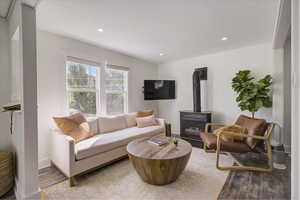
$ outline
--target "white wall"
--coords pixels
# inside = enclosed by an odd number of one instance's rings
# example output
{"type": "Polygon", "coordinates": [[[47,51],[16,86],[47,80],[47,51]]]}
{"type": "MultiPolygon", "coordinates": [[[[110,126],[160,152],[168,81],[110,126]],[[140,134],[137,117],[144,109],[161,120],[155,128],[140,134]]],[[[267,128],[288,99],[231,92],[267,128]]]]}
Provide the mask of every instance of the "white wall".
{"type": "MultiPolygon", "coordinates": [[[[177,94],[176,100],[159,101],[159,113],[160,117],[165,118],[172,123],[173,134],[179,134],[180,125],[179,120],[179,110],[192,110],[193,106],[192,95],[192,74],[195,68],[204,67],[204,66],[208,67],[208,80],[207,84],[208,98],[208,110],[212,110],[213,121],[232,124],[241,113],[235,101],[236,95],[231,87],[231,80],[239,70],[243,70],[248,69],[252,70],[253,74],[259,78],[261,78],[267,74],[272,74],[273,54],[271,44],[259,44],[261,45],[252,46],[218,53],[191,58],[163,64],[159,65],[159,71],[158,75],[159,79],[172,79],[176,80],[177,86],[176,92],[177,94]]],[[[272,109],[263,109],[256,114],[256,117],[260,117],[272,120],[272,109]]],[[[251,116],[249,112],[244,113],[251,116]]]]}
{"type": "Polygon", "coordinates": [[[292,77],[291,68],[291,40],[292,39],[288,38],[285,43],[284,48],[284,73],[283,71],[284,77],[284,130],[284,141],[285,150],[290,153],[291,151],[291,103],[292,105],[291,98],[291,75],[292,77]]]}
{"type": "Polygon", "coordinates": [[[277,125],[274,130],[274,135],[275,135],[278,142],[272,145],[282,145],[283,141],[283,138],[281,134],[284,134],[284,50],[283,48],[279,48],[277,49],[273,49],[273,75],[272,73],[273,81],[273,103],[272,112],[273,120],[277,125]]]}
{"type": "Polygon", "coordinates": [[[72,56],[100,63],[104,63],[106,61],[111,64],[130,67],[129,78],[129,112],[140,109],[147,108],[157,110],[157,102],[153,101],[144,102],[142,93],[143,81],[145,79],[153,79],[157,77],[157,65],[156,65],[109,50],[82,42],[54,34],[42,31],[38,31],[37,43],[38,47],[38,113],[39,151],[39,167],[41,168],[49,165],[49,138],[50,130],[53,126],[52,117],[56,115],[67,114],[67,106],[65,78],[65,60],[67,56],[72,56]]]}
{"type": "Polygon", "coordinates": [[[292,167],[292,173],[291,177],[292,181],[292,199],[299,199],[300,197],[299,193],[300,189],[300,175],[299,171],[300,161],[299,156],[300,158],[300,151],[299,147],[300,139],[299,134],[300,130],[299,123],[300,125],[300,120],[299,116],[300,112],[300,108],[299,104],[300,100],[300,86],[299,82],[300,72],[299,68],[300,48],[300,25],[299,27],[300,21],[300,4],[298,0],[292,0],[292,23],[291,38],[292,70],[291,68],[292,74],[292,120],[291,124],[292,126],[292,167]]]}
{"type": "Polygon", "coordinates": [[[9,38],[11,49],[10,55],[12,72],[18,71],[18,73],[11,73],[11,82],[17,85],[19,87],[12,87],[11,94],[17,94],[19,102],[22,106],[22,111],[15,113],[14,118],[14,129],[12,137],[12,145],[13,149],[16,153],[16,162],[15,193],[17,199],[38,199],[40,195],[38,183],[38,169],[37,165],[38,161],[37,148],[37,117],[36,78],[36,60],[35,11],[34,9],[22,3],[21,0],[17,0],[8,21],[9,23],[9,38]],[[18,63],[14,61],[18,59],[18,63]]]}
{"type": "MultiPolygon", "coordinates": [[[[10,75],[9,54],[9,44],[8,27],[8,22],[0,19],[0,106],[8,103],[10,99],[10,75]]],[[[8,113],[0,113],[0,125],[1,129],[0,140],[0,149],[12,150],[11,143],[11,139],[9,127],[9,119],[10,117],[8,113]]]]}

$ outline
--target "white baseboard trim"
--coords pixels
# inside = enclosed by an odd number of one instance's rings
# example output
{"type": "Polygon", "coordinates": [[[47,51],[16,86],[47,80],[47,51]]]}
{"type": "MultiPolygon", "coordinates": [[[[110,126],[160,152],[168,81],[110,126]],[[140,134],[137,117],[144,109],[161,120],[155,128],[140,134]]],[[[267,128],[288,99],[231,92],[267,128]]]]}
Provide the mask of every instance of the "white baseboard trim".
{"type": "Polygon", "coordinates": [[[38,164],[38,168],[41,169],[45,168],[50,166],[50,158],[46,157],[47,158],[40,159],[38,164]]]}
{"type": "Polygon", "coordinates": [[[40,200],[41,198],[41,191],[39,187],[38,191],[32,193],[28,195],[23,199],[25,200],[40,200]]]}
{"type": "Polygon", "coordinates": [[[20,188],[18,179],[15,177],[15,180],[14,193],[17,200],[20,200],[22,196],[21,193],[22,193],[19,188],[20,188]]]}
{"type": "Polygon", "coordinates": [[[39,191],[36,191],[30,194],[26,195],[24,193],[20,188],[20,186],[19,182],[17,178],[15,178],[15,182],[14,193],[17,200],[37,200],[41,199],[41,191],[39,187],[38,190],[39,191]]]}

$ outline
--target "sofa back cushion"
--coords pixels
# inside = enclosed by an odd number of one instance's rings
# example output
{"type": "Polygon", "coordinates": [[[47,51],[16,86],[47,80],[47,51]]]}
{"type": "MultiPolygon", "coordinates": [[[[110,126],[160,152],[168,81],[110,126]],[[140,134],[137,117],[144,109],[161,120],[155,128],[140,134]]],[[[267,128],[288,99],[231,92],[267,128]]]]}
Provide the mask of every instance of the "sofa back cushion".
{"type": "Polygon", "coordinates": [[[128,128],[132,127],[137,126],[136,117],[137,119],[137,113],[135,112],[133,113],[129,113],[124,115],[125,117],[125,118],[127,125],[128,128]]]}
{"type": "Polygon", "coordinates": [[[107,117],[102,117],[102,116],[97,119],[98,123],[98,129],[100,133],[106,133],[115,131],[127,128],[127,125],[126,120],[124,115],[119,115],[121,116],[107,117]]]}
{"type": "Polygon", "coordinates": [[[100,130],[99,132],[98,126],[98,122],[97,118],[88,118],[87,121],[88,124],[91,132],[93,133],[93,135],[99,134],[100,130]]]}
{"type": "MultiPolygon", "coordinates": [[[[247,129],[248,135],[255,136],[264,136],[265,133],[268,125],[264,119],[257,119],[248,117],[244,115],[240,115],[235,124],[245,128],[247,129]]],[[[257,139],[249,138],[247,138],[246,141],[249,147],[253,149],[257,143],[258,141],[257,139]]]]}

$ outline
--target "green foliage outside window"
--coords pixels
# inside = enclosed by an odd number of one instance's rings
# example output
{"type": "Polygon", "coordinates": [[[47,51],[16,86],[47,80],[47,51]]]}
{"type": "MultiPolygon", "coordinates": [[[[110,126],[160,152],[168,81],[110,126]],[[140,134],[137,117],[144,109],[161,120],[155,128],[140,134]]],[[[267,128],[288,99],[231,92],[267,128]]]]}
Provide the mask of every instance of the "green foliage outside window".
{"type": "MultiPolygon", "coordinates": [[[[100,92],[99,88],[100,84],[96,88],[97,77],[99,82],[100,80],[99,74],[97,73],[98,67],[78,63],[69,61],[67,63],[67,79],[68,97],[68,101],[69,109],[79,111],[88,114],[97,114],[97,91],[100,92]]],[[[104,91],[105,89],[106,107],[106,114],[111,115],[119,114],[125,112],[125,107],[127,87],[127,71],[118,70],[114,69],[106,68],[105,71],[105,84],[104,91]]]]}
{"type": "MultiPolygon", "coordinates": [[[[68,87],[72,89],[88,89],[95,90],[96,88],[96,67],[79,64],[70,62],[67,68],[67,75],[68,87]]],[[[96,114],[96,91],[69,91],[68,98],[69,104],[69,108],[89,114],[96,114]]]]}

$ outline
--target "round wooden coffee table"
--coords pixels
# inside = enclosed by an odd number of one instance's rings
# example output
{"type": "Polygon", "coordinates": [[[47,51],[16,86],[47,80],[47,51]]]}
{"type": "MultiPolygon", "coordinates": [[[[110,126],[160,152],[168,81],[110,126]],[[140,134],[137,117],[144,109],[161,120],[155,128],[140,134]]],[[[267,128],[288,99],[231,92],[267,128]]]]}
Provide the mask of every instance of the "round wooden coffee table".
{"type": "Polygon", "coordinates": [[[181,139],[178,139],[178,144],[177,146],[171,142],[167,144],[160,146],[153,144],[148,142],[149,138],[142,138],[130,142],[127,146],[127,151],[130,159],[135,169],[144,182],[155,185],[164,185],[175,181],[185,168],[189,160],[192,150],[192,146],[187,142],[181,139]]]}

